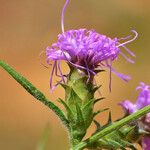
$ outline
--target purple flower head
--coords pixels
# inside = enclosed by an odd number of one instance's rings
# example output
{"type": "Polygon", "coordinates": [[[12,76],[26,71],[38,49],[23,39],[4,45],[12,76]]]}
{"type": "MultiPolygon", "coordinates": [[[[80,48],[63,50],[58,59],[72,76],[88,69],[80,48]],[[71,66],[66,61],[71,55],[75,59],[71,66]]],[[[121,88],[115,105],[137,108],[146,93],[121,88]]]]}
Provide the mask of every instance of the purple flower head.
{"type": "MultiPolygon", "coordinates": [[[[134,104],[131,102],[127,100],[124,101],[119,104],[123,107],[123,108],[127,114],[131,114],[145,107],[146,106],[150,105],[150,87],[149,85],[145,85],[142,81],[139,86],[135,89],[137,90],[141,90],[137,98],[137,100],[134,104]]],[[[150,113],[147,114],[147,115],[143,117],[138,120],[138,126],[146,131],[150,132],[150,113]]],[[[143,150],[149,150],[150,148],[150,137],[149,137],[145,135],[142,139],[141,142],[142,140],[141,144],[142,143],[143,150]]]]}
{"type": "MultiPolygon", "coordinates": [[[[126,100],[120,103],[120,104],[124,109],[127,113],[131,114],[137,111],[138,110],[142,109],[143,108],[148,105],[150,105],[150,87],[149,85],[145,85],[142,81],[140,84],[136,89],[137,90],[141,90],[137,98],[137,101],[134,103],[136,104],[134,104],[128,100],[126,100]]],[[[148,118],[146,118],[150,121],[150,117],[149,120],[148,118]]],[[[148,116],[150,115],[149,113],[148,116]]]]}
{"type": "Polygon", "coordinates": [[[138,35],[136,31],[132,30],[133,33],[135,34],[133,38],[130,36],[121,39],[115,38],[112,39],[102,34],[97,33],[95,30],[91,30],[83,29],[64,31],[64,14],[66,7],[69,2],[69,0],[67,0],[63,8],[62,13],[61,25],[62,29],[62,34],[58,34],[58,41],[51,46],[46,48],[47,61],[48,63],[52,61],[54,62],[51,77],[51,82],[52,84],[52,79],[54,72],[54,70],[59,70],[62,81],[64,81],[64,76],[62,73],[59,62],[62,60],[66,61],[69,64],[78,69],[83,71],[84,73],[88,75],[88,79],[87,83],[91,79],[93,79],[93,76],[96,75],[97,70],[103,70],[105,67],[110,69],[110,73],[112,72],[116,74],[117,76],[126,81],[127,81],[131,78],[130,77],[119,73],[115,71],[112,67],[112,62],[117,59],[119,54],[123,56],[128,62],[133,63],[134,63],[134,61],[127,57],[121,50],[122,47],[126,52],[135,57],[135,56],[125,45],[131,42],[136,39],[138,35]],[[120,42],[122,40],[125,42],[120,42]]]}

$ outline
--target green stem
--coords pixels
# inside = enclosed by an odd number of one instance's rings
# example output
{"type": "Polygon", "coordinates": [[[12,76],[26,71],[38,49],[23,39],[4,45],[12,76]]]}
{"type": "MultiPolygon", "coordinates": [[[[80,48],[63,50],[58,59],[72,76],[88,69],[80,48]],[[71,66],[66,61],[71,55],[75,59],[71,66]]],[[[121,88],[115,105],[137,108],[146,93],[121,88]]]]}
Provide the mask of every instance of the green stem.
{"type": "Polygon", "coordinates": [[[80,143],[75,147],[74,146],[73,150],[81,150],[89,145],[90,145],[99,139],[115,130],[116,130],[131,122],[136,120],[137,119],[150,112],[150,105],[148,106],[147,106],[140,110],[128,116],[121,120],[116,122],[97,133],[86,140],[80,143]]]}
{"type": "Polygon", "coordinates": [[[18,73],[6,63],[2,61],[0,61],[0,66],[10,74],[18,83],[26,89],[26,91],[27,91],[34,97],[48,107],[57,115],[67,128],[69,128],[68,121],[64,114],[59,107],[58,107],[52,102],[47,99],[43,93],[38,90],[35,86],[31,84],[28,80],[18,73]]]}

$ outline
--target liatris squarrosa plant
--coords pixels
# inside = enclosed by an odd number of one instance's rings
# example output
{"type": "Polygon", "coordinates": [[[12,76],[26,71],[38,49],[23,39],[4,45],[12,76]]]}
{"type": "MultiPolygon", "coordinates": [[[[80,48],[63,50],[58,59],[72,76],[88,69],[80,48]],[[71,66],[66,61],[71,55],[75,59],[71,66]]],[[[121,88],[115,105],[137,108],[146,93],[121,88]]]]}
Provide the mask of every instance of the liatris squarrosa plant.
{"type": "Polygon", "coordinates": [[[89,30],[84,28],[78,29],[72,29],[68,31],[65,31],[64,26],[64,16],[66,8],[70,0],[67,0],[62,10],[61,23],[62,33],[58,35],[58,41],[50,46],[46,48],[45,52],[47,57],[47,62],[52,68],[50,79],[50,90],[53,91],[59,84],[65,91],[65,100],[58,97],[58,101],[64,106],[64,110],[61,109],[51,101],[46,98],[44,94],[40,91],[26,79],[18,73],[6,63],[4,61],[0,61],[0,66],[4,69],[34,97],[48,107],[57,115],[64,125],[66,131],[68,132],[70,144],[70,150],[97,149],[102,149],[115,150],[120,149],[124,150],[129,149],[137,150],[135,143],[139,143],[144,150],[148,150],[150,145],[150,117],[150,86],[142,83],[136,88],[141,90],[136,103],[134,104],[127,100],[120,103],[125,111],[125,115],[114,121],[111,119],[111,112],[109,112],[108,122],[102,126],[95,118],[95,116],[104,111],[109,110],[106,108],[102,108],[98,111],[94,111],[94,106],[100,101],[105,99],[102,97],[95,98],[95,92],[100,89],[101,85],[97,85],[95,81],[95,76],[108,69],[110,73],[109,80],[109,89],[111,92],[111,81],[112,83],[111,73],[115,74],[125,82],[132,78],[128,76],[120,73],[115,70],[112,63],[117,60],[119,55],[123,56],[130,64],[135,62],[124,54],[125,50],[130,56],[135,57],[135,55],[125,46],[129,43],[135,40],[138,35],[135,30],[131,30],[132,35],[122,38],[111,38],[98,33],[94,30],[89,30]],[[84,138],[91,123],[95,123],[96,127],[95,132],[90,137],[84,138]],[[68,64],[70,71],[64,74],[60,64],[62,60],[68,64]],[[54,75],[60,77],[60,80],[54,85],[53,79],[54,75]]]}

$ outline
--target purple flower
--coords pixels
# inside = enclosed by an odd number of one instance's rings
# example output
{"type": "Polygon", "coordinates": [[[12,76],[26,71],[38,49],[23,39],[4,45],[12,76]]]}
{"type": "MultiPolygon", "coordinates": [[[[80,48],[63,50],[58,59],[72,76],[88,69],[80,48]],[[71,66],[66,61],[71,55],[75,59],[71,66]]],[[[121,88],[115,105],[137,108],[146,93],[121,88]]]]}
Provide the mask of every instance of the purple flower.
{"type": "Polygon", "coordinates": [[[144,137],[142,140],[142,146],[143,150],[150,150],[150,137],[144,137]]]}
{"type": "MultiPolygon", "coordinates": [[[[124,109],[127,113],[131,114],[135,112],[140,109],[141,109],[146,106],[149,105],[150,105],[150,87],[149,85],[145,85],[142,81],[140,84],[136,89],[137,90],[141,90],[141,91],[138,96],[137,99],[138,100],[134,103],[136,104],[134,104],[128,100],[126,100],[120,103],[120,104],[124,109]]],[[[147,117],[147,121],[149,120],[150,122],[150,120],[149,116],[150,114],[147,114],[148,118],[147,117]]]]}
{"type": "Polygon", "coordinates": [[[133,63],[134,63],[134,61],[127,57],[121,50],[122,47],[126,52],[135,57],[135,56],[125,45],[131,42],[136,39],[138,35],[136,31],[132,30],[132,31],[135,35],[132,39],[131,36],[124,38],[117,39],[119,38],[110,38],[102,34],[97,33],[95,30],[91,30],[83,29],[64,31],[64,13],[69,0],[67,0],[63,8],[62,13],[61,25],[62,29],[62,34],[58,34],[58,41],[51,46],[46,48],[47,62],[51,64],[51,60],[52,61],[54,62],[51,76],[51,80],[50,82],[52,85],[52,79],[53,75],[56,70],[59,70],[62,81],[64,81],[64,75],[63,75],[59,64],[61,60],[65,61],[69,64],[78,69],[83,71],[84,73],[88,75],[88,81],[90,81],[96,73],[99,70],[103,70],[105,67],[110,69],[110,73],[112,72],[116,74],[117,76],[126,81],[127,81],[131,78],[130,77],[117,72],[112,67],[112,62],[117,59],[119,54],[123,56],[128,62],[133,63]],[[122,39],[125,42],[121,42],[122,39]]]}
{"type": "MultiPolygon", "coordinates": [[[[128,100],[126,100],[120,103],[120,104],[123,108],[127,114],[131,114],[145,107],[146,106],[150,105],[150,87],[149,85],[145,85],[142,81],[139,86],[135,89],[137,90],[141,90],[137,98],[137,100],[134,104],[128,100]]],[[[147,114],[147,115],[143,117],[138,120],[138,124],[139,128],[141,128],[148,132],[150,132],[150,113],[147,114]]],[[[142,140],[141,144],[142,143],[143,150],[149,150],[150,148],[150,137],[149,137],[145,135],[142,139],[141,142],[142,140]]]]}

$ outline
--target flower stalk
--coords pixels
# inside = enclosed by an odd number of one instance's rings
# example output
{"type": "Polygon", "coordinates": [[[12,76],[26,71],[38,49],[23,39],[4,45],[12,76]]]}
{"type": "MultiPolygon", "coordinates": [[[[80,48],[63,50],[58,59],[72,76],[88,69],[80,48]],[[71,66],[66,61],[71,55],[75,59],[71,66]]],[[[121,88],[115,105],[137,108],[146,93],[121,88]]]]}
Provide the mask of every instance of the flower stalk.
{"type": "Polygon", "coordinates": [[[59,99],[59,101],[63,104],[66,109],[67,118],[69,122],[69,130],[70,140],[72,147],[73,147],[80,143],[85,135],[87,130],[91,123],[93,119],[94,113],[93,114],[94,98],[94,91],[95,93],[94,87],[91,81],[87,83],[87,75],[83,72],[79,70],[72,67],[70,67],[70,72],[68,77],[67,78],[67,83],[65,84],[61,84],[62,86],[65,90],[65,100],[59,99]]]}

